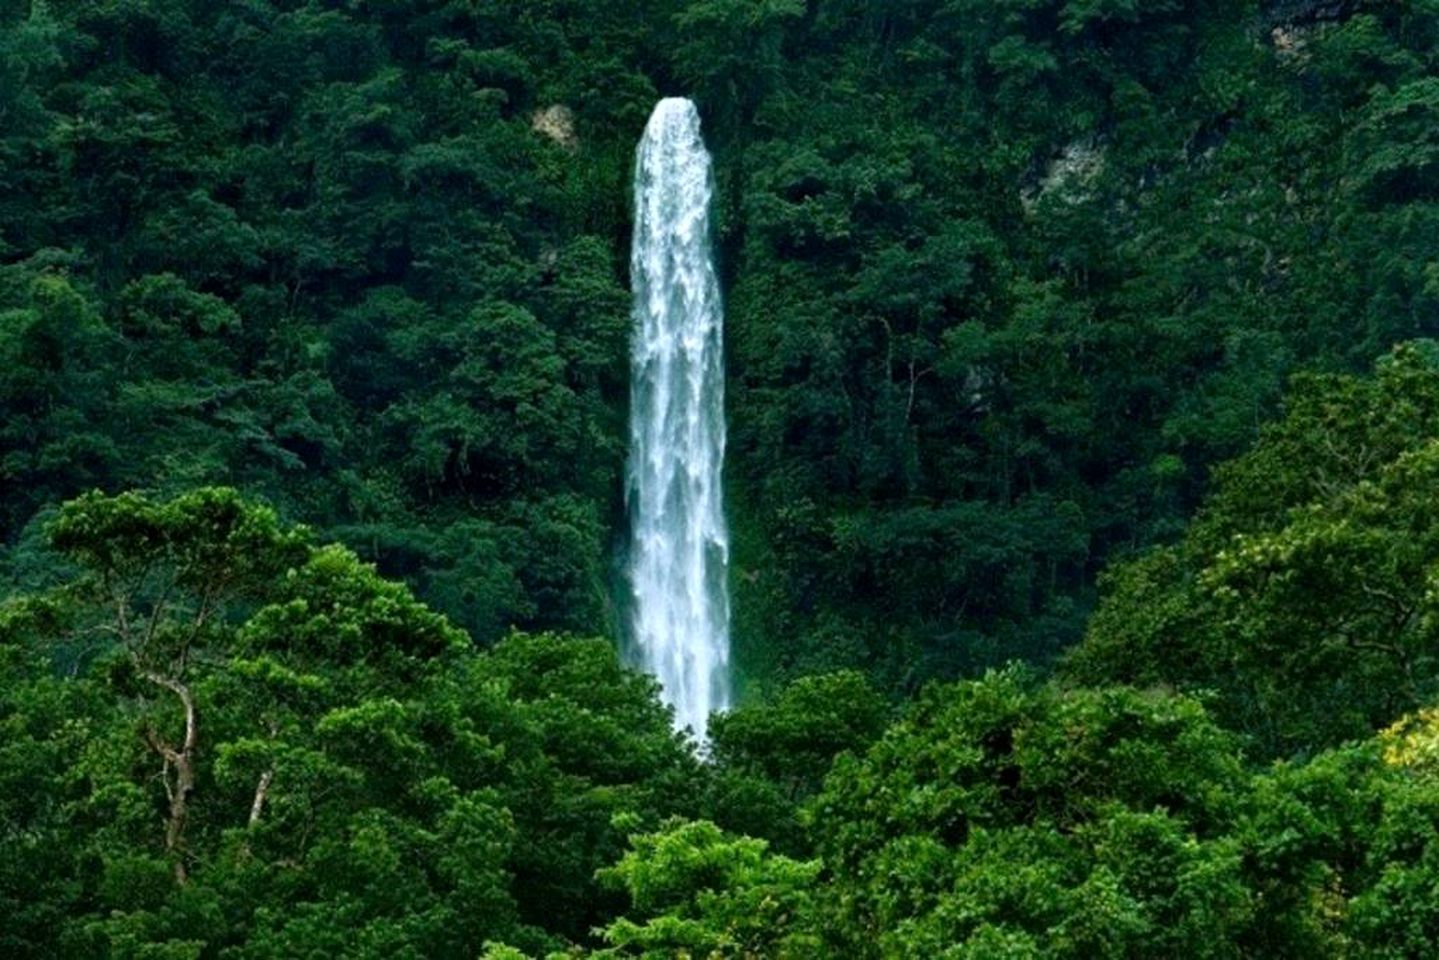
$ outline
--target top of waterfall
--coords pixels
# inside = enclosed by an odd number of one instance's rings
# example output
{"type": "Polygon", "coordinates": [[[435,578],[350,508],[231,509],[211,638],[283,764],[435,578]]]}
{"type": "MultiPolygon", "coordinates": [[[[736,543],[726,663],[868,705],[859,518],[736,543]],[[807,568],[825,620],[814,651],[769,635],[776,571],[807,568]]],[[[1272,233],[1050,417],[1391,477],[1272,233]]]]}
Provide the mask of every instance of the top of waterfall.
{"type": "Polygon", "coordinates": [[[659,101],[653,110],[647,126],[652,130],[668,126],[699,126],[699,113],[693,101],[680,97],[669,97],[659,101]]]}
{"type": "Polygon", "coordinates": [[[657,102],[654,112],[658,114],[663,112],[678,111],[696,113],[697,111],[692,100],[682,97],[666,97],[657,102]]]}

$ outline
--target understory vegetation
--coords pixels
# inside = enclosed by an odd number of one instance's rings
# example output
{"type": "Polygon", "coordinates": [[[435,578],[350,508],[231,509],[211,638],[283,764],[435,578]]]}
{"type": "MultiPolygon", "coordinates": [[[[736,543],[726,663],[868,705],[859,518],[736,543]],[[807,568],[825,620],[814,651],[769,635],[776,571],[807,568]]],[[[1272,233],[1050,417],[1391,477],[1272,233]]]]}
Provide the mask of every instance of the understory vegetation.
{"type": "Polygon", "coordinates": [[[0,0],[0,956],[158,960],[272,958],[1429,958],[1439,941],[1439,2],[1435,0],[673,0],[609,4],[587,0],[0,0]],[[628,366],[630,183],[634,144],[657,98],[694,98],[714,157],[727,334],[728,498],[739,706],[715,718],[704,750],[676,731],[655,685],[616,656],[628,366]]]}

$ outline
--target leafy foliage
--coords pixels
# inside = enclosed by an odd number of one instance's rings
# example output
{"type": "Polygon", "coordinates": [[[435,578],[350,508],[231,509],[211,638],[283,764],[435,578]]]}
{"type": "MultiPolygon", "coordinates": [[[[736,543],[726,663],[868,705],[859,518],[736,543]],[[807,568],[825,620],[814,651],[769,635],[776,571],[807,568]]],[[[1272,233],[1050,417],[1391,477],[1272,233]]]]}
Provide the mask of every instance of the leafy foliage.
{"type": "Polygon", "coordinates": [[[1009,0],[658,0],[652,3],[266,0],[0,3],[0,955],[200,960],[275,957],[1429,957],[1439,936],[1434,713],[1439,290],[1439,9],[1432,0],[1009,0]],[[622,524],[629,182],[633,142],[656,97],[694,96],[716,161],[719,258],[726,290],[735,653],[744,697],[700,755],[674,733],[654,686],[617,661],[613,534],[622,524]]]}
{"type": "Polygon", "coordinates": [[[471,956],[489,939],[550,946],[558,935],[582,936],[608,909],[592,875],[623,850],[617,821],[652,822],[681,811],[694,763],[646,679],[621,671],[610,644],[551,636],[514,637],[479,655],[460,631],[341,547],[320,547],[228,489],[204,489],[169,501],[92,495],[67,504],[50,527],[51,542],[76,565],[76,577],[46,593],[13,600],[0,609],[0,646],[7,679],[0,715],[7,731],[5,831],[24,840],[3,877],[13,951],[193,956],[220,951],[242,958],[297,954],[471,956]],[[28,872],[44,869],[54,886],[31,887],[28,872]]]}
{"type": "Polygon", "coordinates": [[[1225,833],[1244,779],[1231,742],[1192,701],[1122,690],[1065,691],[1032,687],[1019,672],[1011,671],[953,688],[931,688],[863,759],[842,759],[811,809],[823,859],[833,869],[831,942],[834,955],[869,956],[1049,956],[1154,956],[1200,949],[1228,956],[1253,907],[1240,875],[1241,851],[1225,833]]]}
{"type": "Polygon", "coordinates": [[[1433,578],[1439,550],[1431,507],[1439,453],[1439,373],[1425,344],[1404,346],[1381,364],[1371,380],[1336,375],[1299,380],[1284,419],[1267,429],[1253,451],[1219,471],[1214,492],[1182,545],[1158,550],[1117,570],[1085,641],[1069,660],[1078,677],[1211,688],[1221,693],[1227,720],[1249,734],[1265,753],[1287,753],[1364,736],[1436,697],[1433,578]]]}
{"type": "Polygon", "coordinates": [[[1044,662],[1081,633],[1097,570],[1110,554],[1173,537],[1200,499],[1209,467],[1242,451],[1275,410],[1289,371],[1360,369],[1396,341],[1435,333],[1433,122],[1436,33],[1432,4],[1028,0],[1024,3],[676,0],[641,5],[400,2],[374,4],[137,2],[15,5],[4,11],[0,88],[0,398],[1,554],[17,585],[48,575],[22,544],[45,510],[92,488],[178,491],[229,483],[359,550],[486,644],[518,628],[613,633],[611,531],[621,529],[629,166],[637,130],[660,92],[695,96],[720,170],[721,261],[726,271],[738,657],[759,686],[829,669],[861,669],[894,693],[1020,658],[1044,662]]]}

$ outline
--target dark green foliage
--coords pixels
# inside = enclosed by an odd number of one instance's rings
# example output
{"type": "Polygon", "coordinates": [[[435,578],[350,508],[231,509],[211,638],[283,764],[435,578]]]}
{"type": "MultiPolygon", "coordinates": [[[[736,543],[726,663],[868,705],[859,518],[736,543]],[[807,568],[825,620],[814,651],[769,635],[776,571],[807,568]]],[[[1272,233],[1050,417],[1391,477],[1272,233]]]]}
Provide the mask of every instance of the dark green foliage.
{"type": "Polygon", "coordinates": [[[721,259],[727,282],[738,655],[762,684],[834,668],[860,668],[892,692],[1019,658],[1044,661],[1081,633],[1095,572],[1109,554],[1173,536],[1200,498],[1208,468],[1241,451],[1276,410],[1283,378],[1295,368],[1359,369],[1395,342],[1439,330],[1439,283],[1434,274],[1436,13],[1431,3],[953,2],[666,2],[637,5],[405,2],[376,5],[137,3],[15,4],[0,13],[0,369],[0,531],[12,579],[43,577],[19,543],[36,514],[83,490],[235,485],[362,551],[486,644],[519,628],[614,632],[610,564],[620,517],[625,391],[627,188],[633,143],[656,96],[684,92],[699,100],[720,178],[721,259]]]}
{"type": "Polygon", "coordinates": [[[1397,339],[1431,332],[1438,317],[1425,272],[1434,252],[1425,113],[1434,65],[1434,11],[1429,4],[1320,5],[1323,14],[1241,4],[1026,3],[1022,4],[813,4],[785,41],[794,66],[746,130],[726,131],[722,168],[742,169],[731,219],[735,474],[744,492],[738,601],[747,658],[765,672],[864,665],[897,686],[1018,656],[1043,660],[1076,634],[1097,562],[1113,550],[1173,534],[1193,504],[1208,466],[1243,449],[1276,406],[1284,375],[1297,365],[1363,366],[1397,339]]]}
{"type": "MultiPolygon", "coordinates": [[[[511,626],[603,627],[603,595],[618,482],[627,302],[617,258],[625,165],[583,115],[573,122],[579,151],[531,127],[537,111],[586,92],[576,53],[554,60],[549,24],[507,8],[484,12],[440,3],[360,11],[319,5],[138,3],[5,10],[0,232],[1,465],[7,494],[0,530],[8,548],[38,509],[93,486],[174,491],[221,481],[267,495],[285,514],[346,535],[390,571],[409,578],[485,643],[497,640],[511,626]],[[474,569],[486,540],[491,577],[468,594],[452,583],[474,569]],[[516,545],[515,530],[551,527],[543,549],[516,545]],[[449,535],[460,520],[481,524],[479,537],[449,535]],[[544,78],[531,65],[536,57],[554,65],[544,78]]],[[[617,52],[637,42],[630,29],[595,15],[597,33],[612,32],[617,52]]]]}

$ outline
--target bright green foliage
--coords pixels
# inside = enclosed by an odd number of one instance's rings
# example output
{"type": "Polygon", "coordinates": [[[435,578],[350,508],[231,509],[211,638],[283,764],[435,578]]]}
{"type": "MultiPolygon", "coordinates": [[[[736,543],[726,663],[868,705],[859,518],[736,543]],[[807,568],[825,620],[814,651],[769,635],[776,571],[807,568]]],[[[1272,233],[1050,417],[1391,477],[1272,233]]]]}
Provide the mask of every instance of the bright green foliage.
{"type": "Polygon", "coordinates": [[[1382,732],[1379,739],[1384,746],[1384,759],[1390,764],[1410,771],[1418,779],[1430,779],[1439,774],[1439,708],[1430,707],[1406,716],[1382,732]]]}
{"type": "MultiPolygon", "coordinates": [[[[622,669],[610,642],[518,633],[481,652],[461,632],[341,547],[323,547],[229,489],[205,488],[170,500],[93,494],[64,505],[48,528],[62,583],[0,604],[0,826],[10,840],[0,874],[6,954],[164,958],[573,956],[622,957],[1425,957],[1439,932],[1432,891],[1439,873],[1433,708],[1418,711],[1362,743],[1256,772],[1196,699],[1156,689],[1062,687],[1016,667],[971,682],[929,686],[887,730],[888,706],[858,672],[813,676],[715,722],[710,762],[701,764],[675,731],[650,679],[622,669]],[[732,834],[704,818],[711,810],[757,835],[732,834]],[[809,860],[772,851],[767,834],[809,860]]],[[[1419,490],[1427,444],[1332,499],[1419,490]]]]}
{"type": "Polygon", "coordinates": [[[1260,772],[1244,767],[1234,736],[1219,729],[1191,698],[1123,689],[1065,690],[1009,671],[974,682],[930,689],[864,756],[842,758],[809,811],[819,856],[806,864],[771,855],[762,841],[727,835],[708,822],[673,821],[657,833],[632,836],[632,849],[603,877],[626,888],[632,908],[604,931],[611,946],[597,956],[1076,957],[1424,957],[1434,943],[1435,817],[1430,710],[1366,742],[1260,772]]]}
{"type": "Polygon", "coordinates": [[[659,833],[631,836],[631,850],[601,876],[608,882],[623,887],[631,898],[632,914],[605,927],[604,938],[614,949],[596,951],[595,957],[701,957],[715,959],[756,957],[795,958],[815,956],[820,939],[809,931],[812,892],[821,867],[817,862],[802,862],[769,853],[765,841],[727,835],[708,821],[672,821],[659,833]]]}
{"type": "Polygon", "coordinates": [[[597,886],[594,873],[622,855],[627,831],[674,814],[691,814],[696,810],[695,783],[701,772],[683,741],[671,729],[671,715],[658,701],[654,681],[621,668],[611,644],[601,640],[515,635],[502,642],[490,656],[474,658],[450,689],[464,726],[488,733],[502,757],[500,792],[527,842],[518,845],[510,862],[522,918],[534,925],[579,941],[618,910],[621,900],[597,886]],[[478,690],[498,717],[488,718],[473,705],[478,690]]]}
{"type": "MultiPolygon", "coordinates": [[[[1254,955],[1294,957],[1339,956],[1418,958],[1431,954],[1439,929],[1433,891],[1439,876],[1439,809],[1428,764],[1403,749],[1396,732],[1322,755],[1302,766],[1283,765],[1257,780],[1252,813],[1243,827],[1250,871],[1270,908],[1267,925],[1249,945],[1254,955]]],[[[1432,720],[1422,714],[1404,724],[1408,739],[1432,740],[1432,720]]]]}
{"type": "Polygon", "coordinates": [[[974,682],[931,688],[863,759],[842,758],[809,811],[823,861],[834,876],[823,896],[828,941],[835,956],[1239,956],[1235,942],[1256,907],[1243,881],[1241,849],[1228,833],[1245,780],[1230,736],[1217,729],[1195,701],[1120,689],[1063,691],[1034,685],[1019,672],[1007,670],[974,682]]]}
{"type": "Polygon", "coordinates": [[[1439,533],[1432,501],[1439,484],[1439,377],[1425,343],[1401,348],[1368,379],[1323,376],[1298,381],[1285,420],[1266,430],[1255,450],[1219,471],[1215,490],[1184,542],[1136,560],[1110,575],[1110,593],[1069,665],[1076,677],[1212,688],[1222,697],[1221,718],[1250,736],[1265,753],[1287,753],[1364,736],[1439,695],[1439,638],[1434,635],[1434,577],[1439,558],[1439,533]]]}
{"type": "Polygon", "coordinates": [[[801,804],[818,791],[835,758],[845,752],[861,753],[882,734],[892,710],[861,674],[853,670],[800,678],[779,692],[772,700],[747,704],[712,719],[709,752],[713,764],[707,814],[729,829],[764,838],[784,853],[797,853],[807,849],[799,815],[801,804]]]}

